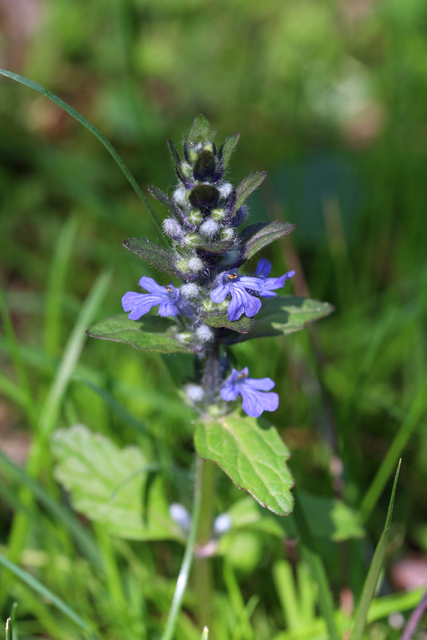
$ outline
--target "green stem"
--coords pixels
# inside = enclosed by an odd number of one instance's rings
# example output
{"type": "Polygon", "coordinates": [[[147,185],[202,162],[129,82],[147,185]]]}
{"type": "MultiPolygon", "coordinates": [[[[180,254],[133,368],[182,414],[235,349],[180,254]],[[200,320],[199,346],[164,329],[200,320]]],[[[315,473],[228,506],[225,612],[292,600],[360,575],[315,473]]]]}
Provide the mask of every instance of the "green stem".
{"type": "Polygon", "coordinates": [[[177,581],[175,590],[171,606],[165,628],[161,640],[171,640],[174,634],[177,618],[180,611],[187,584],[195,549],[200,516],[202,496],[202,487],[203,461],[197,457],[196,462],[196,473],[192,515],[192,523],[187,542],[181,567],[177,581]]]}
{"type": "MultiPolygon", "coordinates": [[[[201,461],[202,466],[201,483],[202,502],[200,518],[197,536],[197,547],[202,553],[196,555],[194,573],[195,593],[197,594],[198,612],[198,621],[201,626],[207,626],[211,631],[212,623],[213,586],[212,569],[212,563],[209,555],[203,556],[203,548],[211,541],[212,532],[215,490],[215,481],[216,465],[211,461],[201,461]]],[[[209,638],[213,638],[212,631],[209,638]]]]}

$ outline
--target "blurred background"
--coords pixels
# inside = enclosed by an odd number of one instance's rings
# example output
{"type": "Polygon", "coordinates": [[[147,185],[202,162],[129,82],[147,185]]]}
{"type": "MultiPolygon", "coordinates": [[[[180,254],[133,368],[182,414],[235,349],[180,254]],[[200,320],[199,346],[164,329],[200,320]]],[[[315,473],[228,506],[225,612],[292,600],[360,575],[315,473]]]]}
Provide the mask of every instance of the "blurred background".
{"type": "MultiPolygon", "coordinates": [[[[170,137],[179,144],[198,112],[210,118],[219,142],[237,130],[242,134],[228,177],[235,184],[253,170],[269,170],[268,178],[249,201],[251,220],[286,219],[298,225],[292,235],[265,250],[277,274],[294,267],[298,272],[289,290],[333,303],[336,312],[308,331],[279,340],[268,339],[235,348],[240,365],[248,365],[254,378],[269,375],[276,380],[282,403],[272,419],[292,452],[290,466],[299,487],[323,496],[340,496],[362,515],[369,539],[375,544],[384,522],[394,469],[400,456],[404,455],[393,526],[393,554],[386,589],[404,589],[426,580],[427,524],[426,320],[427,310],[427,5],[424,0],[214,0],[0,0],[0,66],[36,81],[75,107],[111,140],[143,189],[150,183],[170,192],[175,182],[165,141],[170,137]]],[[[113,269],[111,285],[94,321],[121,312],[120,298],[143,274],[160,277],[120,245],[127,236],[159,238],[147,212],[108,153],[89,132],[44,97],[2,76],[0,86],[0,278],[34,396],[43,401],[83,302],[97,277],[107,268],[113,269]]],[[[142,354],[126,346],[87,340],[77,372],[107,391],[137,418],[149,422],[176,464],[188,469],[192,459],[192,412],[181,405],[178,390],[193,374],[191,358],[142,354]]],[[[17,464],[24,464],[33,440],[7,341],[0,337],[0,446],[17,464]]],[[[57,417],[58,427],[80,421],[123,446],[137,437],[91,388],[72,379],[57,417]]],[[[365,574],[370,547],[360,541],[349,542],[342,562],[342,549],[324,541],[328,571],[337,593],[347,585],[357,594],[365,574]]],[[[248,556],[234,561],[248,594],[259,579],[266,580],[271,562],[281,550],[257,536],[248,540],[248,556]]],[[[13,493],[19,485],[12,482],[12,494],[4,495],[0,521],[2,545],[7,545],[13,514],[13,493]]],[[[177,575],[166,544],[154,558],[164,575],[177,575]]],[[[238,494],[223,477],[218,509],[227,509],[238,494]]],[[[267,594],[263,606],[273,617],[277,602],[267,594]]],[[[30,547],[43,550],[44,540],[32,531],[30,547]]],[[[58,585],[41,562],[40,580],[58,585]]],[[[49,482],[52,461],[48,460],[38,479],[49,482]]],[[[171,498],[189,504],[184,483],[181,496],[169,489],[171,498]]],[[[161,218],[166,214],[155,201],[151,203],[161,218]]]]}

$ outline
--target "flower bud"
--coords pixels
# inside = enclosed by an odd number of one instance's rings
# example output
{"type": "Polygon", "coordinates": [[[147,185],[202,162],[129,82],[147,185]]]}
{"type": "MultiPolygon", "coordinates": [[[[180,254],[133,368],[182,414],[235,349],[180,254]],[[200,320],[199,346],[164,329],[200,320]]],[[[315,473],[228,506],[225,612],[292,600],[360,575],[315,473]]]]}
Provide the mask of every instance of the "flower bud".
{"type": "Polygon", "coordinates": [[[203,241],[200,235],[196,233],[190,233],[192,234],[185,235],[184,238],[184,243],[188,246],[196,247],[203,243],[203,241]]]}
{"type": "Polygon", "coordinates": [[[206,325],[202,324],[201,326],[196,329],[195,334],[197,338],[200,342],[207,342],[211,341],[214,337],[214,333],[212,329],[206,325]]]}
{"type": "Polygon", "coordinates": [[[197,226],[203,221],[203,217],[201,212],[196,209],[194,209],[190,211],[190,212],[187,216],[188,219],[190,223],[197,226]]]}
{"type": "Polygon", "coordinates": [[[181,239],[183,235],[182,228],[177,221],[171,218],[166,218],[162,224],[165,234],[174,239],[181,239]]]}
{"type": "Polygon", "coordinates": [[[200,227],[199,230],[200,233],[207,238],[211,239],[212,238],[216,235],[219,229],[219,224],[215,221],[211,219],[207,219],[200,227]]]}
{"type": "Polygon", "coordinates": [[[184,388],[185,393],[189,400],[193,402],[201,402],[203,399],[205,394],[202,386],[191,383],[188,383],[184,388]]]}
{"type": "Polygon", "coordinates": [[[184,186],[181,185],[174,191],[173,196],[173,200],[178,204],[184,206],[186,206],[187,202],[187,191],[184,186]]]}
{"type": "Polygon", "coordinates": [[[171,519],[184,531],[188,531],[191,526],[191,517],[189,513],[186,508],[182,505],[178,503],[172,503],[169,508],[169,514],[171,519]]]}
{"type": "Polygon", "coordinates": [[[221,199],[225,199],[229,197],[233,191],[233,187],[231,183],[224,183],[218,187],[221,199]]]}
{"type": "Polygon", "coordinates": [[[183,273],[187,273],[190,271],[188,263],[188,261],[184,259],[177,261],[177,266],[179,270],[183,273]]]}
{"type": "Polygon", "coordinates": [[[240,255],[238,250],[229,250],[224,253],[222,257],[222,261],[221,261],[224,266],[227,266],[234,265],[239,258],[239,254],[240,255]]]}
{"type": "Polygon", "coordinates": [[[187,299],[193,299],[198,297],[199,293],[199,288],[196,284],[192,283],[186,283],[180,287],[180,291],[182,296],[187,299]]]}
{"type": "Polygon", "coordinates": [[[215,518],[213,525],[213,533],[218,537],[226,533],[231,529],[232,525],[232,519],[228,513],[224,513],[215,518]]]}
{"type": "Polygon", "coordinates": [[[185,178],[190,179],[192,176],[192,169],[191,165],[187,162],[183,161],[185,162],[181,162],[180,169],[185,178]]]}
{"type": "Polygon", "coordinates": [[[217,209],[213,209],[211,213],[211,218],[215,220],[220,221],[226,218],[227,214],[225,210],[220,208],[215,208],[217,209]]]}
{"type": "Polygon", "coordinates": [[[228,241],[233,239],[235,235],[235,229],[231,228],[225,228],[221,230],[221,240],[223,240],[228,241]]]}
{"type": "Polygon", "coordinates": [[[193,272],[198,272],[203,270],[204,269],[204,265],[201,259],[200,258],[195,256],[195,257],[190,258],[188,261],[188,268],[193,272]]]}

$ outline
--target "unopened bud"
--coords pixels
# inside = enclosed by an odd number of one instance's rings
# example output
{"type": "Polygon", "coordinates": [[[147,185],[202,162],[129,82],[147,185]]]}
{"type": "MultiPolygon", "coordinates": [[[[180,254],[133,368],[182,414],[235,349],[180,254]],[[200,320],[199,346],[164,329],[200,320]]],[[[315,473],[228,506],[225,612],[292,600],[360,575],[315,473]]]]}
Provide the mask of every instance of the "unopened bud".
{"type": "Polygon", "coordinates": [[[193,299],[199,296],[199,288],[196,284],[192,283],[186,283],[180,287],[180,291],[182,296],[187,299],[193,299]]]}
{"type": "Polygon", "coordinates": [[[184,186],[181,185],[174,191],[173,196],[173,200],[178,204],[184,206],[187,204],[187,191],[184,186]]]}
{"type": "Polygon", "coordinates": [[[188,263],[188,261],[184,259],[177,261],[177,266],[180,271],[184,273],[188,273],[190,271],[188,263]]]}
{"type": "Polygon", "coordinates": [[[195,233],[193,233],[184,236],[184,242],[186,245],[195,247],[203,243],[203,241],[200,235],[195,233]]]}
{"type": "Polygon", "coordinates": [[[187,531],[191,528],[191,517],[189,513],[186,508],[182,505],[178,503],[172,503],[169,508],[169,514],[171,518],[182,530],[187,531]]]}
{"type": "Polygon", "coordinates": [[[217,517],[214,521],[213,527],[213,531],[216,536],[220,536],[226,533],[231,529],[232,525],[232,520],[229,514],[223,513],[217,517]]]}
{"type": "Polygon", "coordinates": [[[239,257],[239,251],[235,250],[229,250],[224,253],[222,258],[222,262],[225,266],[229,266],[235,264],[239,257]]]}
{"type": "Polygon", "coordinates": [[[188,398],[193,402],[201,402],[204,398],[205,393],[202,386],[192,383],[188,383],[184,388],[185,393],[188,398]]]}
{"type": "Polygon", "coordinates": [[[178,239],[182,237],[183,232],[181,227],[177,221],[171,218],[166,218],[162,224],[164,231],[168,236],[174,239],[178,239]]]}
{"type": "Polygon", "coordinates": [[[220,208],[216,208],[212,210],[211,214],[211,218],[214,220],[220,221],[224,219],[225,218],[227,214],[225,210],[220,208]]]}
{"type": "Polygon", "coordinates": [[[218,189],[220,193],[220,199],[224,199],[228,198],[231,194],[233,190],[233,187],[231,183],[223,183],[222,185],[218,187],[218,189]]]}
{"type": "Polygon", "coordinates": [[[232,228],[225,228],[221,230],[221,239],[227,241],[231,240],[234,238],[235,234],[235,230],[232,228]]]}
{"type": "Polygon", "coordinates": [[[191,210],[187,217],[190,223],[197,226],[203,221],[203,217],[201,212],[199,210],[195,209],[191,210]]]}
{"type": "Polygon", "coordinates": [[[188,268],[193,272],[198,272],[204,269],[204,265],[201,259],[197,257],[193,257],[188,260],[188,268]]]}
{"type": "Polygon", "coordinates": [[[181,171],[185,178],[190,179],[192,176],[192,168],[189,163],[183,161],[180,166],[181,171]]]}
{"type": "Polygon", "coordinates": [[[210,239],[214,237],[217,233],[219,229],[219,225],[216,221],[211,219],[208,219],[200,226],[199,231],[202,235],[210,239]]]}
{"type": "Polygon", "coordinates": [[[202,325],[196,329],[195,334],[199,341],[203,342],[207,342],[211,341],[214,337],[214,333],[211,328],[206,325],[202,325]]]}

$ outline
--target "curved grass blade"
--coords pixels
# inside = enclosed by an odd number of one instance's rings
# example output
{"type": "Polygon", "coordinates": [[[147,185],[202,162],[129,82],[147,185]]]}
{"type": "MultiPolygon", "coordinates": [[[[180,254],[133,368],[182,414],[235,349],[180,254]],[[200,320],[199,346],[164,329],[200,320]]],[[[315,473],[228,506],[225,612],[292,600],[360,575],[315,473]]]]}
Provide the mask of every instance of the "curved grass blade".
{"type": "Polygon", "coordinates": [[[301,549],[304,557],[315,581],[317,582],[319,590],[319,603],[328,631],[330,640],[341,640],[337,630],[334,617],[334,607],[331,592],[329,587],[325,570],[319,553],[317,549],[297,492],[296,491],[294,496],[295,502],[293,514],[300,538],[301,549]]]}
{"type": "Polygon", "coordinates": [[[400,459],[397,469],[394,480],[385,526],[374,554],[372,561],[364,586],[361,598],[356,615],[354,627],[349,640],[361,640],[364,632],[369,606],[374,595],[378,580],[386,553],[390,528],[392,517],[397,485],[401,464],[400,459]]]}
{"type": "Polygon", "coordinates": [[[101,142],[116,162],[145,206],[157,228],[163,237],[163,233],[161,225],[156,215],[132,174],[126,166],[116,150],[106,137],[93,125],[88,120],[72,107],[60,98],[37,83],[15,73],[0,68],[0,74],[18,82],[38,92],[52,101],[83,125],[87,129],[101,142]]]}
{"type": "Polygon", "coordinates": [[[16,565],[0,554],[0,564],[14,574],[18,578],[23,581],[26,585],[32,589],[43,599],[47,600],[83,630],[90,635],[93,640],[97,637],[89,625],[72,609],[61,599],[43,585],[35,578],[27,572],[16,565]]]}

